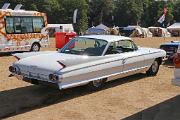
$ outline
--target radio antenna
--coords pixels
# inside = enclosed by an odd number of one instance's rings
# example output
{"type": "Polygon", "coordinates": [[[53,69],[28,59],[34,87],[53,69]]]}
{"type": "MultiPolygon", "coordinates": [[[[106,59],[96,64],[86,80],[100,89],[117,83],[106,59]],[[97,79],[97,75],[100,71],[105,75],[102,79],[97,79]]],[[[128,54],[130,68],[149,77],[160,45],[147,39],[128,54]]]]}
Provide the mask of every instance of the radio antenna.
{"type": "Polygon", "coordinates": [[[20,10],[22,6],[22,4],[17,4],[15,8],[13,9],[16,10],[20,10]]]}
{"type": "Polygon", "coordinates": [[[8,9],[8,8],[10,5],[10,3],[5,3],[2,8],[3,9],[8,9]]]}

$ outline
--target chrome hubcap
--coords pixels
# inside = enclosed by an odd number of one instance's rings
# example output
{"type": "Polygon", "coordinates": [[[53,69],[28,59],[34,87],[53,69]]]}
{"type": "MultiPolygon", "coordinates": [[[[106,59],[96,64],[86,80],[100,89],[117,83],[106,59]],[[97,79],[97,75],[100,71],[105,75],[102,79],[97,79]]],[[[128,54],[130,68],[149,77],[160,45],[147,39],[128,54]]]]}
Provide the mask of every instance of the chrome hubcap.
{"type": "Polygon", "coordinates": [[[35,46],[34,44],[32,50],[34,51],[38,51],[39,50],[39,46],[35,44],[35,46]]]}
{"type": "Polygon", "coordinates": [[[158,67],[158,62],[156,61],[154,61],[152,65],[152,71],[155,73],[157,71],[158,67]]]}
{"type": "Polygon", "coordinates": [[[102,79],[98,80],[93,81],[93,85],[96,87],[97,87],[101,86],[102,82],[102,79]]]}

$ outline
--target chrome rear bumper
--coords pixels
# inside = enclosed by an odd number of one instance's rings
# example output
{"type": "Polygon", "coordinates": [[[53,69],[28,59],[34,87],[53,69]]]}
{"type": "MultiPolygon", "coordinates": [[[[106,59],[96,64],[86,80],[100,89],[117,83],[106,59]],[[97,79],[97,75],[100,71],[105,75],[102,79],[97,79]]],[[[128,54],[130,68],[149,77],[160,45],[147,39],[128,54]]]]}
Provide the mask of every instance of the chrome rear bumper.
{"type": "Polygon", "coordinates": [[[36,85],[48,86],[49,87],[58,88],[59,90],[59,86],[58,83],[48,82],[50,81],[44,81],[36,79],[24,77],[21,75],[13,74],[14,76],[20,80],[22,80],[29,83],[36,85]]]}

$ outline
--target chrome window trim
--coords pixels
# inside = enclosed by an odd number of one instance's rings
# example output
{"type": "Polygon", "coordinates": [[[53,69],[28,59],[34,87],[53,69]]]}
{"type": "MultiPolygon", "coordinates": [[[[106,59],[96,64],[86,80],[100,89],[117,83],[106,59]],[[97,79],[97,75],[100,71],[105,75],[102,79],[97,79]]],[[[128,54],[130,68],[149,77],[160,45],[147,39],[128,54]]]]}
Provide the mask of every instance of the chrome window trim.
{"type": "Polygon", "coordinates": [[[74,71],[86,68],[93,67],[99,65],[101,65],[109,63],[118,61],[122,60],[122,61],[129,58],[137,57],[146,55],[158,53],[159,52],[152,52],[154,53],[144,54],[138,55],[130,57],[124,58],[119,59],[115,60],[102,63],[100,63],[88,66],[75,69],[64,72],[63,73],[73,72],[74,71]]]}

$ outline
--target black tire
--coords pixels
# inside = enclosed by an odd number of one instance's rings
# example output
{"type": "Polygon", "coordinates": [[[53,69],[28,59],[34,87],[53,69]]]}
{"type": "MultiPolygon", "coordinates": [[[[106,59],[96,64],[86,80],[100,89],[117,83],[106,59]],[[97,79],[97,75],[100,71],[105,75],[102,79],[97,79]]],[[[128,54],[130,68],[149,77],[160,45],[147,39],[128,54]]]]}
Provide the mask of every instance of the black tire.
{"type": "Polygon", "coordinates": [[[89,83],[88,86],[91,90],[97,90],[101,89],[104,85],[104,83],[105,83],[107,79],[106,78],[104,79],[95,80],[89,83]]]}
{"type": "Polygon", "coordinates": [[[160,64],[159,65],[159,61],[156,59],[152,64],[148,71],[145,73],[149,76],[154,76],[158,73],[160,64]]]}
{"type": "Polygon", "coordinates": [[[35,52],[41,51],[40,50],[40,44],[38,43],[33,43],[31,47],[30,51],[35,52]]]}

